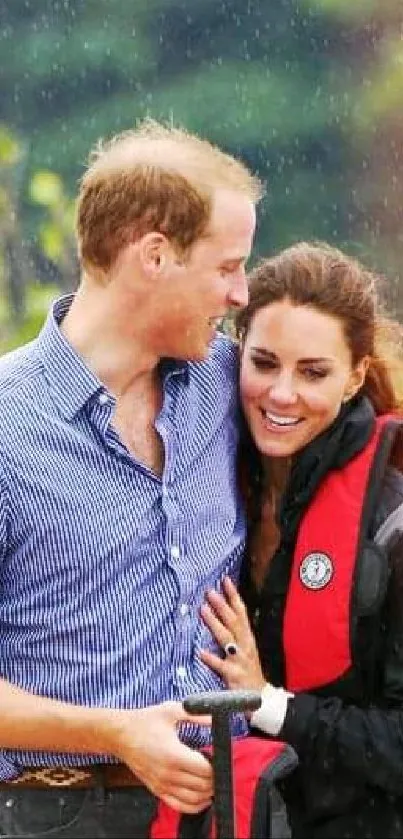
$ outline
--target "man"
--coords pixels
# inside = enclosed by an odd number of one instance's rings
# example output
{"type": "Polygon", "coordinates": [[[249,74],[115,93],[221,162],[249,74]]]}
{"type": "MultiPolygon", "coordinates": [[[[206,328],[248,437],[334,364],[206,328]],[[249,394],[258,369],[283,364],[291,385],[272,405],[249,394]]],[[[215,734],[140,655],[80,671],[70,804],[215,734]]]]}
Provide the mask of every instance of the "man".
{"type": "Polygon", "coordinates": [[[228,309],[247,304],[245,265],[251,250],[260,184],[244,165],[197,137],[148,121],[97,148],[81,183],[77,212],[77,235],[82,274],[76,294],[55,304],[38,339],[0,361],[0,533],[1,573],[0,604],[0,778],[2,782],[1,835],[60,835],[79,836],[122,836],[149,829],[142,822],[144,788],[184,814],[202,811],[212,798],[212,774],[209,762],[194,748],[208,742],[210,730],[193,724],[179,702],[188,693],[220,687],[217,677],[199,660],[198,651],[212,641],[198,615],[205,590],[217,585],[225,572],[236,578],[244,541],[244,522],[236,488],[236,358],[232,344],[215,330],[228,309]],[[119,796],[109,796],[108,814],[98,806],[106,787],[128,796],[123,807],[119,796]]]}

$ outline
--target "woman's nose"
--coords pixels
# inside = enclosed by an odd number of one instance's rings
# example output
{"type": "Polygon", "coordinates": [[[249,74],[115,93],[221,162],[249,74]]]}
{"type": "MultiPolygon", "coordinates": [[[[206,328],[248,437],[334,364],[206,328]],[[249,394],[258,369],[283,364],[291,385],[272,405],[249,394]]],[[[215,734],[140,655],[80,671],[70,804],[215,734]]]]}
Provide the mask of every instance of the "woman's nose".
{"type": "Polygon", "coordinates": [[[288,376],[281,376],[272,384],[269,390],[271,399],[280,404],[286,404],[295,403],[297,396],[293,382],[292,377],[288,376]]]}

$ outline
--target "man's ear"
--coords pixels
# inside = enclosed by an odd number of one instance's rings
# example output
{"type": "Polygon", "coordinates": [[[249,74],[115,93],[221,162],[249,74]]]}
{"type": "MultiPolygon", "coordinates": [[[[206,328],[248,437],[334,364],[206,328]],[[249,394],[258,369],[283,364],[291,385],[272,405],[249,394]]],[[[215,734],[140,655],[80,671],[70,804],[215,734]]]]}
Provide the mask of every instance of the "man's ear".
{"type": "Polygon", "coordinates": [[[151,232],[146,234],[138,240],[138,253],[142,268],[144,272],[151,276],[158,276],[163,272],[166,266],[169,251],[171,246],[168,240],[163,234],[156,232],[151,232]]]}

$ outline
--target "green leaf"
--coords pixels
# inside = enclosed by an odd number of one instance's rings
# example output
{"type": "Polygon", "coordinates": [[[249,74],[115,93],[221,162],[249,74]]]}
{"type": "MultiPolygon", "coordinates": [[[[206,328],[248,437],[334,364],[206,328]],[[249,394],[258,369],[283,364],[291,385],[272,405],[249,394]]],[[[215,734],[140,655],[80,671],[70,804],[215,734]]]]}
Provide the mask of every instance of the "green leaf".
{"type": "Polygon", "coordinates": [[[356,126],[361,129],[370,126],[375,122],[379,122],[390,115],[400,113],[403,103],[403,51],[402,42],[393,40],[389,44],[385,44],[381,63],[372,72],[366,76],[365,83],[359,94],[354,112],[356,126]]]}
{"type": "Polygon", "coordinates": [[[3,165],[10,166],[17,162],[21,153],[20,145],[10,131],[4,126],[0,126],[0,164],[3,165]]]}
{"type": "Polygon", "coordinates": [[[52,222],[47,222],[40,226],[39,236],[42,248],[46,256],[50,259],[55,262],[59,260],[63,252],[64,244],[64,239],[63,234],[59,226],[58,226],[52,222]]]}
{"type": "Polygon", "coordinates": [[[63,186],[62,181],[58,174],[47,170],[43,170],[35,173],[31,180],[29,190],[30,197],[35,203],[50,207],[54,206],[63,199],[63,186]]]}

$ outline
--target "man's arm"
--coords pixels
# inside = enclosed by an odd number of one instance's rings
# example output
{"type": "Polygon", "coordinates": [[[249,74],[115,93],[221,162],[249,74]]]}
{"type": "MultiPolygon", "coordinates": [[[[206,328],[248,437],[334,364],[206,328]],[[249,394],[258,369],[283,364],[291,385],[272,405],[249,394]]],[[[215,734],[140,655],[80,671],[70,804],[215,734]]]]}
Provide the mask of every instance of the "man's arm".
{"type": "Polygon", "coordinates": [[[186,813],[199,812],[211,803],[212,791],[212,771],[210,763],[203,755],[181,743],[177,734],[177,723],[184,721],[210,724],[205,717],[198,719],[186,713],[179,702],[169,702],[143,709],[123,710],[77,706],[29,693],[0,679],[0,748],[91,754],[112,755],[127,765],[154,794],[176,809],[186,813]]]}

